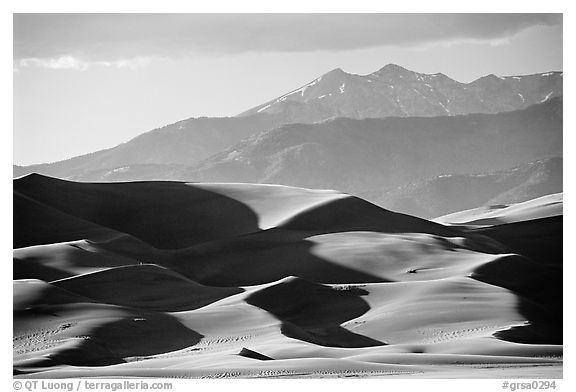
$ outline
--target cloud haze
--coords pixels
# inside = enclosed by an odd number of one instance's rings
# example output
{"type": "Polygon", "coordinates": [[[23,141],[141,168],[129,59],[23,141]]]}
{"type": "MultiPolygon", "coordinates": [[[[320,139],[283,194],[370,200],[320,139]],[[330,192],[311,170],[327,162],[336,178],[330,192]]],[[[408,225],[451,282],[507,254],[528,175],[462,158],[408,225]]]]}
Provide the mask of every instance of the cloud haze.
{"type": "Polygon", "coordinates": [[[21,66],[36,66],[58,69],[81,69],[92,64],[103,66],[124,66],[136,58],[193,56],[199,54],[225,54],[285,52],[338,51],[385,46],[419,46],[434,43],[448,44],[452,42],[473,41],[504,42],[519,32],[534,26],[562,25],[562,14],[14,14],[14,60],[21,66]]]}
{"type": "Polygon", "coordinates": [[[110,61],[106,61],[102,60],[98,61],[85,61],[72,56],[67,55],[55,58],[38,58],[34,57],[21,59],[17,61],[17,66],[21,68],[28,68],[37,67],[58,70],[69,70],[84,71],[90,68],[97,67],[102,67],[124,69],[137,69],[147,65],[151,60],[151,58],[145,57],[137,57],[129,59],[122,59],[110,61]]]}

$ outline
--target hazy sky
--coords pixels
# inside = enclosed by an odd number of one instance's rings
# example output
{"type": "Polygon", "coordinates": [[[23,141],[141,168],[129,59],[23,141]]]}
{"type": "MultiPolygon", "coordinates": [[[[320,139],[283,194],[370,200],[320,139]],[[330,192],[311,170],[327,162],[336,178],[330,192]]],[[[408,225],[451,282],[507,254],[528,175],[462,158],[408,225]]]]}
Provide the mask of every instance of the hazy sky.
{"type": "Polygon", "coordinates": [[[209,116],[232,116],[304,84],[338,66],[349,73],[368,74],[389,63],[395,63],[415,71],[427,73],[441,72],[461,82],[468,82],[486,74],[513,75],[562,70],[562,19],[561,15],[523,14],[266,14],[15,14],[14,22],[14,164],[27,164],[54,161],[116,145],[146,131],[190,117],[209,116]]]}

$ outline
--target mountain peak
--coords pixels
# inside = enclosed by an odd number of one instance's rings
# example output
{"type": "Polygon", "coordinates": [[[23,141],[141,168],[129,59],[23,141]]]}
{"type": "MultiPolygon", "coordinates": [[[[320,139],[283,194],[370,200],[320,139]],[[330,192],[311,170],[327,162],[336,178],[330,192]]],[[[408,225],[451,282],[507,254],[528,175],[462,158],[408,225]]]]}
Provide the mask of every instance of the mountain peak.
{"type": "Polygon", "coordinates": [[[473,81],[472,84],[487,83],[497,83],[505,79],[494,74],[490,74],[483,76],[473,81]]]}
{"type": "Polygon", "coordinates": [[[325,74],[336,73],[345,73],[342,69],[338,67],[339,68],[336,68],[332,70],[325,74]]]}
{"type": "Polygon", "coordinates": [[[349,75],[348,73],[344,71],[340,68],[336,68],[322,75],[322,78],[329,77],[340,77],[344,76],[349,75]]]}
{"type": "Polygon", "coordinates": [[[375,74],[390,73],[413,73],[413,71],[411,71],[403,67],[396,64],[391,63],[386,65],[374,73],[375,74]]]}

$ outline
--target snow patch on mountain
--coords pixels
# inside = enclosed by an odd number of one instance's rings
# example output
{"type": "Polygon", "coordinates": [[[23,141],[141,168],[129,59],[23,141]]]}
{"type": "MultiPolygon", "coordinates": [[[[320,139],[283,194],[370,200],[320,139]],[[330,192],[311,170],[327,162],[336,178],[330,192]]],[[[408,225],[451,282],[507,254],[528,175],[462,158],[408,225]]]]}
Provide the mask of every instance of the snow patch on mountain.
{"type": "Polygon", "coordinates": [[[256,111],[259,113],[267,109],[272,105],[270,104],[267,105],[263,107],[256,111]]]}
{"type": "Polygon", "coordinates": [[[390,64],[375,72],[365,75],[349,74],[340,69],[335,69],[299,88],[241,114],[243,116],[260,113],[271,113],[283,122],[314,122],[336,117],[362,118],[367,117],[410,116],[420,116],[457,115],[471,113],[489,113],[522,109],[529,103],[544,102],[553,97],[562,95],[562,87],[561,72],[549,72],[541,74],[507,76],[503,77],[491,74],[468,83],[458,82],[441,73],[425,74],[411,71],[399,66],[390,64]],[[341,97],[337,100],[326,100],[330,95],[341,97]],[[540,79],[538,84],[535,78],[546,75],[550,77],[540,79]],[[553,93],[545,99],[546,92],[553,93]],[[403,108],[400,114],[398,107],[403,108]],[[445,97],[451,97],[451,101],[445,97]]]}
{"type": "Polygon", "coordinates": [[[549,92],[540,102],[542,103],[546,101],[550,98],[553,93],[554,92],[549,92]]]}
{"type": "Polygon", "coordinates": [[[438,102],[441,107],[443,108],[446,113],[450,114],[450,112],[447,108],[443,103],[439,101],[440,102],[438,102]]]}

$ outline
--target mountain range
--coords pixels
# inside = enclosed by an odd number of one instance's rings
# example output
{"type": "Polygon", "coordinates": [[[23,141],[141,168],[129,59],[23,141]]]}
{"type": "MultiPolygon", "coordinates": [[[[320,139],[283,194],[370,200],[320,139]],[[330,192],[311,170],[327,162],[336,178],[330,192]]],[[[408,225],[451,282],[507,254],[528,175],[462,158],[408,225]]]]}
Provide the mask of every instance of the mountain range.
{"type": "Polygon", "coordinates": [[[280,118],[284,123],[299,122],[309,123],[337,117],[346,117],[358,119],[397,116],[429,116],[456,115],[474,113],[493,113],[523,109],[533,104],[540,103],[562,94],[563,72],[549,72],[531,75],[501,77],[491,74],[469,83],[460,83],[441,73],[425,74],[411,71],[394,64],[389,64],[375,72],[367,75],[358,75],[347,73],[338,68],[297,89],[240,114],[240,116],[248,116],[259,113],[267,113],[280,118]]]}
{"type": "Polygon", "coordinates": [[[373,197],[380,205],[385,205],[392,210],[399,212],[404,212],[427,218],[432,218],[482,205],[497,206],[518,203],[537,198],[537,197],[562,192],[563,180],[563,159],[557,157],[527,163],[510,169],[484,173],[442,175],[420,182],[401,187],[373,197]]]}
{"type": "Polygon", "coordinates": [[[377,188],[393,187],[447,173],[464,173],[499,170],[545,157],[562,155],[562,100],[557,98],[522,110],[492,114],[473,114],[460,116],[422,117],[394,117],[358,120],[343,118],[312,124],[290,124],[252,136],[193,167],[184,177],[194,181],[273,183],[304,187],[336,189],[360,195],[365,191],[377,188]]]}
{"type": "MultiPolygon", "coordinates": [[[[416,202],[405,194],[411,188],[415,199],[423,192],[422,183],[439,176],[466,175],[497,172],[539,160],[562,156],[562,72],[549,72],[532,75],[500,77],[489,75],[468,83],[460,83],[442,74],[421,74],[390,64],[369,75],[355,75],[336,69],[297,89],[233,117],[219,118],[190,118],[143,134],[118,146],[54,163],[13,167],[14,177],[34,172],[65,179],[84,181],[176,180],[193,181],[271,183],[314,188],[330,188],[359,195],[387,207],[397,207],[410,213],[430,217],[437,212],[448,213],[445,208],[430,208],[431,202],[416,202]],[[405,202],[399,204],[393,193],[405,196],[405,202]]],[[[471,198],[458,204],[468,208],[476,207],[471,198]]],[[[528,191],[533,198],[542,195],[528,191]]],[[[557,170],[553,176],[562,177],[557,170]]]]}

